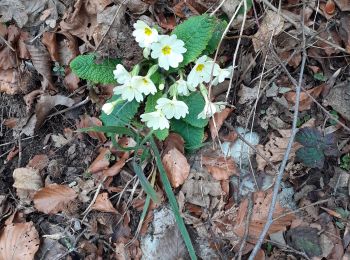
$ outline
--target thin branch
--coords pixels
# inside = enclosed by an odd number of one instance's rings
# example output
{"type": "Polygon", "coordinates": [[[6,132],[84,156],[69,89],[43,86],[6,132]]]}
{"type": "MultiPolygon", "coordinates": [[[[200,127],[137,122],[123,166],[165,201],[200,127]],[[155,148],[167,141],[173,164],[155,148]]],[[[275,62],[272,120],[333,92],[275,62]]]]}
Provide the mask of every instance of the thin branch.
{"type": "MultiPolygon", "coordinates": [[[[282,162],[275,182],[271,203],[268,214],[266,223],[262,231],[259,236],[258,240],[252,252],[249,257],[249,260],[254,260],[254,259],[260,248],[269,229],[273,222],[273,215],[277,201],[277,198],[280,186],[291,150],[297,130],[297,125],[300,99],[301,87],[306,61],[307,56],[305,46],[306,42],[304,29],[304,16],[302,15],[303,42],[303,49],[302,54],[303,54],[300,72],[299,77],[298,85],[296,88],[296,99],[294,109],[294,114],[293,118],[292,131],[284,157],[282,162]]],[[[305,4],[303,4],[303,10],[302,14],[304,14],[305,8],[305,4]]]]}

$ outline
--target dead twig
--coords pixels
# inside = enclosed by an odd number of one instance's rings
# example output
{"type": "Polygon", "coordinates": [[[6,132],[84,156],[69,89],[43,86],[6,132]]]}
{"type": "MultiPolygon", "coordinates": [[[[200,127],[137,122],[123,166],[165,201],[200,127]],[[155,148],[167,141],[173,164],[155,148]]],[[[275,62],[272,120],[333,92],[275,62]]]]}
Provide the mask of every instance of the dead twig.
{"type": "Polygon", "coordinates": [[[301,91],[301,87],[306,61],[307,56],[305,47],[306,43],[304,28],[304,18],[305,4],[303,4],[302,21],[302,27],[303,31],[302,36],[302,42],[303,46],[302,51],[302,58],[301,67],[300,71],[298,84],[296,87],[296,99],[294,109],[294,113],[292,127],[292,131],[285,154],[278,173],[277,177],[275,181],[272,198],[268,214],[266,223],[262,231],[259,236],[258,240],[252,252],[249,257],[249,260],[254,260],[254,259],[260,248],[269,229],[273,222],[273,215],[277,201],[277,198],[280,186],[288,160],[297,130],[297,124],[299,112],[300,95],[301,91]]]}

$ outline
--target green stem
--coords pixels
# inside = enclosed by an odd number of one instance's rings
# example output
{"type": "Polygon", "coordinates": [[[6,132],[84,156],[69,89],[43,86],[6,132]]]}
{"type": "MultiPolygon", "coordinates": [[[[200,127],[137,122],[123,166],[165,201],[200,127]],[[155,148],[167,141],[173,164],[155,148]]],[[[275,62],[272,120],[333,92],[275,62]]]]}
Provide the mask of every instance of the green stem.
{"type": "Polygon", "coordinates": [[[190,256],[192,260],[196,260],[198,258],[197,257],[188,232],[186,228],[185,224],[180,214],[180,213],[177,202],[170,183],[168,178],[161,160],[160,154],[154,140],[153,136],[150,137],[150,142],[152,149],[154,153],[157,166],[160,173],[161,180],[164,186],[164,189],[166,193],[171,207],[174,213],[177,224],[181,233],[190,256]]]}

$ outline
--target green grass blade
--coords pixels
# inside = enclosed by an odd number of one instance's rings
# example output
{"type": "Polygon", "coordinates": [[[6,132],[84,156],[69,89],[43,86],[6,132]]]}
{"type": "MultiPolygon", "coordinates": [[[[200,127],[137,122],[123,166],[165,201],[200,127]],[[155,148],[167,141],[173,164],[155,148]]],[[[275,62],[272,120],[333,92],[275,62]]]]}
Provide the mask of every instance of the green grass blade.
{"type": "Polygon", "coordinates": [[[161,161],[160,154],[152,136],[150,139],[150,143],[155,156],[156,163],[160,173],[161,180],[164,186],[165,191],[169,200],[170,205],[174,213],[176,221],[178,225],[181,234],[183,238],[189,253],[192,260],[197,259],[194,248],[191,241],[190,237],[183,220],[180,214],[177,202],[166,173],[162,163],[161,161]]]}
{"type": "Polygon", "coordinates": [[[144,174],[142,169],[140,165],[136,163],[136,162],[134,159],[132,163],[133,167],[133,168],[140,181],[141,185],[145,191],[151,198],[155,203],[159,203],[159,197],[158,197],[156,192],[151,185],[144,174]]]}

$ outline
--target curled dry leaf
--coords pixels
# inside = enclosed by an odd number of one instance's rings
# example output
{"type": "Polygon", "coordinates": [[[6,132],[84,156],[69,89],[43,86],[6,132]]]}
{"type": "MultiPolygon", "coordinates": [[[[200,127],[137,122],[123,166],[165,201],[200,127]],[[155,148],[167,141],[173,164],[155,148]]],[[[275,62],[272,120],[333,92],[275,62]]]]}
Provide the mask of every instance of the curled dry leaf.
{"type": "Polygon", "coordinates": [[[40,242],[39,236],[34,226],[33,222],[27,222],[25,223],[19,223],[6,225],[2,231],[0,237],[0,259],[7,260],[7,259],[16,260],[32,260],[39,248],[40,242]]]}
{"type": "Polygon", "coordinates": [[[110,161],[111,152],[109,149],[105,148],[101,148],[99,152],[99,154],[93,162],[88,169],[88,172],[93,173],[97,173],[103,170],[105,170],[109,167],[110,161]]]}
{"type": "Polygon", "coordinates": [[[225,109],[218,113],[214,114],[214,116],[209,122],[209,127],[212,139],[214,139],[218,136],[218,132],[219,132],[223,124],[227,117],[231,114],[234,109],[232,108],[225,108],[225,109]],[[215,125],[213,121],[213,119],[215,121],[215,125]]]}
{"type": "Polygon", "coordinates": [[[66,67],[65,72],[64,84],[67,89],[69,92],[73,92],[78,89],[79,85],[78,85],[80,81],[79,77],[75,74],[73,73],[69,67],[66,67]]]}
{"type": "MultiPolygon", "coordinates": [[[[310,109],[313,102],[311,98],[303,91],[300,95],[299,111],[304,111],[310,109]]],[[[316,99],[321,93],[325,87],[325,84],[323,84],[306,91],[308,93],[313,97],[316,99]]],[[[284,95],[287,100],[288,101],[294,105],[295,103],[296,93],[294,92],[287,92],[289,93],[285,93],[284,95]]]]}
{"type": "Polygon", "coordinates": [[[56,38],[56,33],[48,32],[44,32],[43,34],[42,41],[50,55],[52,61],[59,61],[59,56],[57,43],[56,38]]]}
{"type": "Polygon", "coordinates": [[[13,186],[17,189],[21,189],[35,191],[40,189],[43,185],[42,179],[39,173],[39,169],[27,168],[18,168],[14,170],[13,174],[14,182],[13,186]]]}
{"type": "MultiPolygon", "coordinates": [[[[95,117],[91,117],[87,115],[84,115],[80,117],[80,121],[78,125],[78,128],[87,128],[95,126],[102,126],[102,122],[97,118],[95,117]]],[[[106,142],[107,138],[105,136],[103,132],[95,132],[91,131],[86,133],[92,138],[98,140],[102,143],[106,142]]]]}
{"type": "Polygon", "coordinates": [[[17,63],[16,54],[10,49],[16,49],[16,43],[20,35],[20,31],[19,30],[16,26],[12,25],[5,29],[6,32],[4,36],[1,37],[3,37],[7,40],[7,42],[10,46],[6,44],[1,45],[0,52],[0,69],[4,69],[5,70],[13,68],[17,68],[17,63]],[[4,37],[5,35],[8,37],[4,37]]]}
{"type": "Polygon", "coordinates": [[[233,159],[228,157],[227,158],[223,157],[213,157],[203,156],[202,158],[202,162],[206,167],[208,171],[215,179],[220,181],[223,180],[228,180],[230,176],[234,175],[238,176],[239,172],[233,159]]]}
{"type": "Polygon", "coordinates": [[[38,154],[40,155],[35,155],[29,162],[27,165],[27,167],[30,167],[36,169],[40,171],[47,167],[48,163],[49,163],[49,159],[47,155],[45,154],[38,154]]]}
{"type": "Polygon", "coordinates": [[[125,164],[127,158],[120,158],[117,162],[112,165],[112,166],[105,170],[103,170],[103,175],[109,177],[111,177],[117,175],[121,171],[125,164]]]}
{"type": "Polygon", "coordinates": [[[164,146],[165,148],[164,153],[168,153],[166,152],[174,148],[178,150],[179,151],[184,154],[184,140],[179,134],[175,133],[170,133],[169,135],[164,142],[164,146]]]}
{"type": "Polygon", "coordinates": [[[91,209],[103,212],[112,213],[118,213],[118,212],[113,206],[111,202],[108,197],[108,193],[104,192],[106,193],[99,194],[96,199],[96,200],[91,209]]]}
{"type": "Polygon", "coordinates": [[[264,18],[261,25],[260,26],[258,31],[254,36],[253,40],[252,40],[255,51],[256,52],[257,52],[262,49],[266,48],[266,46],[268,46],[270,41],[272,37],[279,34],[282,30],[284,25],[284,21],[282,17],[277,13],[273,11],[269,10],[267,10],[264,18]]]}
{"type": "Polygon", "coordinates": [[[171,183],[172,187],[176,188],[183,184],[184,182],[187,178],[189,174],[190,169],[190,165],[188,163],[186,158],[180,151],[175,148],[174,148],[170,150],[163,156],[162,161],[168,177],[171,183]]]}
{"type": "Polygon", "coordinates": [[[53,83],[52,78],[51,65],[51,61],[50,56],[48,52],[44,46],[40,42],[36,42],[36,44],[27,44],[26,46],[31,56],[31,59],[34,66],[38,73],[43,77],[42,84],[42,89],[44,90],[48,89],[57,92],[57,90],[53,83]]]}
{"type": "MultiPolygon", "coordinates": [[[[254,193],[253,198],[253,206],[251,218],[249,224],[249,232],[247,240],[248,242],[255,243],[261,232],[266,222],[267,217],[269,208],[271,204],[272,196],[272,189],[265,192],[261,191],[254,193]]],[[[248,212],[248,199],[246,199],[241,202],[239,207],[234,229],[235,234],[242,238],[244,235],[246,223],[246,215],[248,212]]],[[[274,221],[269,230],[268,234],[286,230],[287,226],[291,225],[292,220],[295,218],[294,214],[288,214],[274,221]]],[[[278,200],[276,206],[273,216],[275,218],[280,216],[290,210],[284,208],[278,200]]]]}
{"type": "Polygon", "coordinates": [[[67,206],[73,202],[77,196],[76,192],[71,188],[65,185],[51,184],[42,189],[35,193],[34,198],[34,205],[37,210],[46,214],[55,214],[67,208],[67,206]]]}
{"type": "Polygon", "coordinates": [[[31,81],[32,77],[32,76],[29,72],[25,71],[23,72],[19,70],[15,69],[1,70],[0,68],[0,93],[4,92],[9,95],[12,95],[22,93],[26,93],[31,81]]]}

